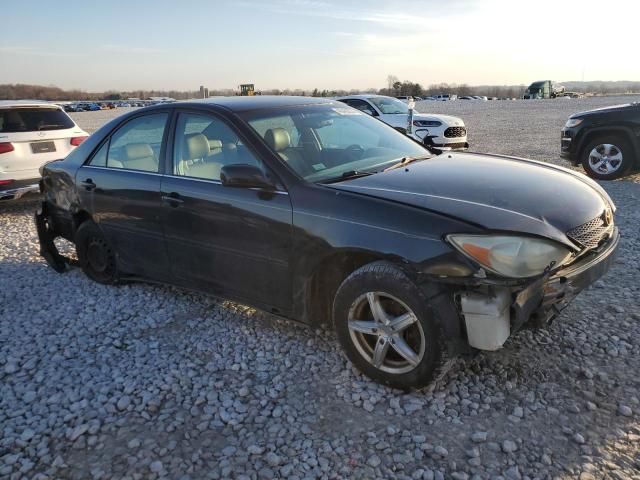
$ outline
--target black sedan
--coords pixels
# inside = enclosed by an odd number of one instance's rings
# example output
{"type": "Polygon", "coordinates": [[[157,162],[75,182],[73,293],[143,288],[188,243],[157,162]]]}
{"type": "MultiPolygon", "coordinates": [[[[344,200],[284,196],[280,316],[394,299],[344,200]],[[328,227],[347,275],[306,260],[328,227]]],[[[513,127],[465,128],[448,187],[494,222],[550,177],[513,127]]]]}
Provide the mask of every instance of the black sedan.
{"type": "Polygon", "coordinates": [[[58,235],[75,243],[80,267],[92,280],[109,284],[138,279],[172,284],[243,302],[278,315],[313,324],[332,323],[348,358],[370,378],[398,388],[421,387],[432,379],[446,354],[499,349],[511,334],[526,325],[544,326],[575,294],[606,272],[620,239],[613,220],[614,204],[599,186],[582,175],[548,164],[500,156],[432,151],[360,111],[330,100],[293,97],[242,97],[154,106],[132,112],[108,123],[63,160],[45,165],[41,187],[44,199],[36,218],[42,254],[56,271],[68,270],[70,261],[59,254],[53,241],[58,235]]]}

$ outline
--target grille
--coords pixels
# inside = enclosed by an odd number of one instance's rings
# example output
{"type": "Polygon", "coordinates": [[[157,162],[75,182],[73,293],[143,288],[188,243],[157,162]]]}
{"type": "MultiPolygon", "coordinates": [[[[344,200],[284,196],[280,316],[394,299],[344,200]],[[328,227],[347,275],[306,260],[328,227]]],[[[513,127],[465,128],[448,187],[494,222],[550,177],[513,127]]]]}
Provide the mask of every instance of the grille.
{"type": "Polygon", "coordinates": [[[444,135],[445,137],[450,138],[462,137],[466,135],[466,128],[464,127],[449,127],[445,130],[444,135]]]}
{"type": "Polygon", "coordinates": [[[607,238],[613,229],[613,222],[609,225],[605,225],[604,214],[568,231],[567,236],[589,250],[597,247],[601,241],[607,238]]]}

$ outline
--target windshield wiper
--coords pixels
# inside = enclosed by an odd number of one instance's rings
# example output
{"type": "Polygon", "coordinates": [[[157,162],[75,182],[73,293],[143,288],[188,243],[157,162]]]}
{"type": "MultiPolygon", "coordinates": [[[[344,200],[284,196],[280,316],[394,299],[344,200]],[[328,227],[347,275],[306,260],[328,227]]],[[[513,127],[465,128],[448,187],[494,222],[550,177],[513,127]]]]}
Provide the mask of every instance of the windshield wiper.
{"type": "Polygon", "coordinates": [[[401,158],[399,162],[392,165],[384,169],[383,171],[388,171],[403,167],[413,162],[422,160],[432,158],[432,155],[425,155],[413,157],[409,156],[401,158]]]}
{"type": "Polygon", "coordinates": [[[349,179],[357,178],[371,175],[377,172],[366,171],[349,170],[344,172],[339,176],[330,178],[321,182],[321,183],[325,184],[337,182],[344,180],[349,179]]]}

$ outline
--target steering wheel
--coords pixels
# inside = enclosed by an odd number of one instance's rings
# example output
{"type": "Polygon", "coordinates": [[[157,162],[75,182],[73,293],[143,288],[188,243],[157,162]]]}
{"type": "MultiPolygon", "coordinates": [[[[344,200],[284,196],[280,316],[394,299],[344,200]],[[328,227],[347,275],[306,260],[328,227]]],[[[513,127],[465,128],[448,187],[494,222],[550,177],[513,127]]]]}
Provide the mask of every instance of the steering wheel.
{"type": "Polygon", "coordinates": [[[361,146],[356,144],[352,144],[345,148],[345,151],[349,157],[350,158],[356,160],[361,159],[365,152],[365,149],[361,146]]]}

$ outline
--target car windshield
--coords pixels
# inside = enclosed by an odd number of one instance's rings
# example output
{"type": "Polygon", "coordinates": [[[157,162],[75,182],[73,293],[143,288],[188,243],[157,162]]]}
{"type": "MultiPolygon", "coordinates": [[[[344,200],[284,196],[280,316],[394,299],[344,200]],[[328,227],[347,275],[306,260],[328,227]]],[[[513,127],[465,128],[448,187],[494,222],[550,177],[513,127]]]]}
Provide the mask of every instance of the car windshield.
{"type": "Polygon", "coordinates": [[[372,102],[383,114],[408,114],[408,105],[398,99],[385,97],[372,97],[367,100],[372,102]]]}
{"type": "Polygon", "coordinates": [[[376,119],[353,108],[340,104],[333,103],[321,105],[305,105],[244,113],[243,117],[248,123],[280,157],[283,161],[305,180],[313,182],[329,182],[352,176],[378,172],[406,157],[423,157],[431,155],[429,151],[418,143],[376,119]]]}
{"type": "Polygon", "coordinates": [[[0,133],[10,133],[64,129],[73,128],[75,125],[69,116],[61,110],[57,108],[19,107],[21,108],[0,109],[0,133]]]}

